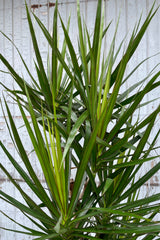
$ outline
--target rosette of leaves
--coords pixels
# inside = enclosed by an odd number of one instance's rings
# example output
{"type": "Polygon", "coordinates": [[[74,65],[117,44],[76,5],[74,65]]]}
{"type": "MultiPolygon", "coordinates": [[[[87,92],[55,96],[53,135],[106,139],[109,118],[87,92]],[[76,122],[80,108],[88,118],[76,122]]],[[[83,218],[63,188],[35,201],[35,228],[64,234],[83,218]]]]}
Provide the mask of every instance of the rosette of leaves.
{"type": "Polygon", "coordinates": [[[8,117],[6,121],[14,145],[24,164],[25,168],[22,167],[6,148],[1,140],[0,145],[9,160],[26,184],[39,200],[40,204],[35,201],[22,188],[11,175],[7,169],[0,162],[0,168],[5,174],[24,199],[24,204],[0,189],[0,198],[17,208],[34,224],[34,229],[13,220],[24,230],[18,232],[30,235],[36,240],[51,239],[138,239],[139,235],[144,240],[156,239],[159,235],[160,225],[153,220],[160,208],[157,202],[160,198],[160,193],[142,198],[138,197],[139,190],[160,168],[160,162],[137,179],[137,174],[142,168],[145,162],[149,162],[158,157],[155,144],[159,134],[158,130],[151,143],[148,138],[152,132],[156,118],[160,110],[160,106],[141,120],[133,121],[134,113],[143,106],[142,101],[147,94],[159,87],[160,83],[159,79],[160,71],[148,75],[145,79],[133,84],[125,90],[121,90],[123,86],[146,59],[139,63],[126,77],[125,73],[129,62],[137,48],[150,22],[158,10],[152,7],[143,24],[138,23],[134,28],[127,46],[120,61],[116,65],[116,59],[124,44],[124,40],[115,51],[116,28],[107,56],[103,56],[102,45],[105,36],[108,32],[110,24],[104,29],[104,16],[102,9],[102,0],[97,1],[97,10],[93,35],[91,40],[86,24],[81,19],[79,0],[77,0],[78,44],[78,55],[69,36],[69,20],[66,28],[58,12],[58,0],[55,5],[53,21],[53,32],[52,36],[37,16],[29,11],[26,4],[26,11],[31,37],[36,58],[35,67],[37,74],[36,79],[31,73],[18,49],[17,50],[32,82],[31,84],[17,73],[6,58],[0,53],[0,59],[20,88],[13,90],[3,85],[18,106],[26,129],[29,135],[37,160],[40,164],[47,186],[47,190],[40,181],[29,157],[26,153],[23,140],[18,132],[6,100],[5,105],[8,117]],[[31,13],[35,19],[49,44],[51,51],[51,55],[47,71],[45,68],[31,18],[31,13]],[[59,17],[64,35],[62,50],[58,48],[57,20],[59,17]],[[73,165],[75,169],[75,179],[70,180],[73,165]],[[31,122],[27,119],[26,109],[31,117],[31,122]]]}

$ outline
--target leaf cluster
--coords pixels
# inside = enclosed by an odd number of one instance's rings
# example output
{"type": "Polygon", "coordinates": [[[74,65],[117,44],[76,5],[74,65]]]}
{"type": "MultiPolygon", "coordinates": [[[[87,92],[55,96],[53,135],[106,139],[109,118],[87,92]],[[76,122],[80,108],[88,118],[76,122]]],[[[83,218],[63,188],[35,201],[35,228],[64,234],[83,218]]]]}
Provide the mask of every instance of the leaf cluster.
{"type": "Polygon", "coordinates": [[[18,106],[26,129],[30,138],[36,158],[39,162],[48,188],[45,189],[36,172],[29,157],[26,153],[24,144],[17,129],[7,103],[4,99],[8,120],[5,118],[14,145],[24,164],[24,169],[9,152],[1,140],[0,145],[11,163],[30,189],[39,200],[39,204],[27,194],[11,175],[7,169],[0,163],[0,167],[24,199],[24,204],[17,200],[0,189],[0,198],[17,208],[35,225],[35,229],[16,223],[26,231],[18,231],[33,236],[35,240],[56,239],[136,239],[140,236],[145,240],[155,239],[160,231],[160,224],[153,220],[160,208],[157,202],[160,198],[160,193],[139,199],[139,190],[160,168],[160,162],[146,173],[142,173],[138,179],[137,175],[145,163],[157,159],[156,144],[160,131],[156,132],[154,139],[149,143],[149,137],[152,132],[156,118],[160,111],[160,106],[142,119],[135,119],[135,114],[149,102],[142,103],[144,96],[160,86],[159,76],[160,71],[150,73],[147,77],[124,90],[123,86],[146,59],[140,63],[126,76],[126,70],[129,62],[137,48],[150,22],[158,10],[153,5],[142,25],[140,20],[134,28],[127,46],[121,59],[117,65],[117,57],[123,46],[123,40],[117,49],[115,48],[118,23],[107,56],[103,54],[102,47],[104,38],[108,32],[110,24],[105,28],[102,0],[98,1],[93,35],[92,39],[85,23],[81,19],[79,0],[77,0],[78,44],[78,53],[76,52],[69,35],[70,17],[66,27],[58,11],[58,0],[55,5],[53,21],[53,33],[51,34],[36,15],[32,13],[50,47],[50,54],[48,58],[48,69],[45,69],[32,21],[30,12],[26,4],[26,13],[36,59],[35,63],[36,79],[31,73],[18,49],[17,50],[31,80],[31,84],[17,73],[5,57],[0,53],[0,61],[7,67],[8,71],[19,86],[19,90],[12,90],[3,85],[18,106]],[[64,35],[62,50],[58,49],[58,34],[57,23],[59,17],[64,35]],[[27,119],[26,109],[31,117],[31,122],[27,119]],[[71,180],[73,167],[75,172],[75,178],[71,180]]]}

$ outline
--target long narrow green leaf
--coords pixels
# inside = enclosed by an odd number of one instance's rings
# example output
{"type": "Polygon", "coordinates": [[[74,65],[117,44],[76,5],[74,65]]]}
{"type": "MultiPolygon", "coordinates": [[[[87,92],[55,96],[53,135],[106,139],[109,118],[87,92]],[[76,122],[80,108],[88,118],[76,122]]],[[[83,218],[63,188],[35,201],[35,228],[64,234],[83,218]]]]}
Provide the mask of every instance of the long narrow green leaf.
{"type": "Polygon", "coordinates": [[[94,228],[85,228],[81,229],[77,228],[73,230],[76,232],[83,232],[94,233],[111,234],[115,235],[116,234],[130,234],[128,233],[137,234],[144,234],[148,233],[159,232],[160,230],[160,226],[155,224],[154,226],[150,225],[141,227],[142,226],[137,227],[129,228],[120,227],[122,228],[115,227],[110,229],[104,229],[106,230],[94,228]]]}
{"type": "MultiPolygon", "coordinates": [[[[131,159],[133,161],[139,158],[145,145],[148,140],[148,138],[150,134],[151,130],[153,127],[155,119],[160,110],[160,105],[154,113],[154,115],[146,130],[137,147],[131,159]]],[[[123,180],[120,181],[118,188],[115,193],[113,199],[118,196],[120,192],[124,189],[126,185],[126,181],[128,181],[128,179],[134,167],[131,167],[127,168],[123,175],[123,180]]],[[[143,177],[138,181],[138,184],[135,184],[133,188],[137,189],[138,188],[144,184],[151,176],[153,176],[154,173],[159,170],[160,164],[158,164],[153,168],[143,177]]],[[[125,195],[126,197],[126,194],[123,194],[119,199],[119,200],[122,199],[122,196],[123,196],[123,200],[125,195]]],[[[130,191],[129,189],[127,192],[130,191]]],[[[132,190],[132,187],[131,188],[132,190]]]]}
{"type": "Polygon", "coordinates": [[[35,173],[35,172],[29,160],[25,150],[20,139],[19,135],[17,131],[17,129],[15,125],[9,109],[7,103],[5,102],[8,115],[10,123],[14,137],[16,143],[19,150],[20,155],[30,175],[37,186],[42,190],[43,188],[35,173]]]}
{"type": "Polygon", "coordinates": [[[26,235],[33,236],[33,234],[28,232],[21,231],[13,229],[2,227],[0,227],[0,229],[7,231],[13,232],[16,233],[25,234],[26,235]]]}
{"type": "MultiPolygon", "coordinates": [[[[40,236],[45,233],[41,232],[40,232],[33,229],[25,226],[26,225],[23,225],[20,223],[16,221],[12,218],[6,214],[2,211],[0,211],[0,213],[1,213],[10,220],[18,225],[23,228],[27,230],[27,231],[31,231],[27,233],[25,231],[24,234],[27,234],[35,236],[40,236]]],[[[13,231],[15,230],[13,229],[14,230],[10,229],[7,229],[13,231]]],[[[44,229],[43,226],[42,229],[44,229]]]]}
{"type": "Polygon", "coordinates": [[[159,72],[153,77],[152,78],[147,84],[143,90],[137,97],[133,103],[126,111],[119,120],[115,126],[110,133],[107,139],[108,143],[110,141],[121,127],[131,115],[135,110],[140,102],[148,91],[152,86],[152,85],[156,80],[160,74],[160,72],[159,72]]]}
{"type": "Polygon", "coordinates": [[[62,240],[63,238],[58,235],[60,234],[55,233],[51,234],[47,235],[49,234],[45,235],[43,235],[40,237],[33,239],[36,240],[44,240],[53,239],[62,240]]]}
{"type": "Polygon", "coordinates": [[[63,162],[73,141],[74,141],[74,139],[79,128],[88,116],[88,112],[86,110],[79,118],[76,122],[71,131],[67,140],[67,141],[63,154],[62,162],[63,162]]]}
{"type": "Polygon", "coordinates": [[[100,126],[103,120],[103,113],[100,118],[95,128],[92,133],[90,138],[86,146],[85,147],[82,159],[81,160],[79,167],[77,171],[75,182],[74,186],[71,200],[68,212],[69,216],[74,210],[76,204],[76,200],[78,197],[79,188],[81,184],[81,182],[83,178],[89,159],[90,156],[94,145],[96,140],[97,134],[100,126]]]}
{"type": "Polygon", "coordinates": [[[35,85],[38,89],[39,91],[40,89],[36,81],[31,73],[28,68],[26,63],[25,62],[25,61],[22,56],[19,50],[11,39],[5,34],[1,31],[0,32],[0,33],[4,35],[4,37],[10,41],[17,51],[24,65],[24,66],[32,80],[35,85]]]}
{"type": "Polygon", "coordinates": [[[105,113],[104,118],[104,123],[102,127],[101,136],[101,138],[103,138],[105,134],[106,130],[107,127],[111,117],[113,110],[119,91],[124,74],[126,67],[127,64],[129,59],[129,53],[126,53],[122,59],[122,60],[117,76],[115,81],[115,85],[112,93],[107,105],[104,110],[105,113]]]}
{"type": "Polygon", "coordinates": [[[118,204],[113,205],[111,208],[117,209],[117,208],[125,211],[133,209],[138,208],[144,205],[150,205],[155,202],[159,200],[160,198],[160,193],[156,194],[155,194],[151,196],[149,196],[146,198],[139,199],[135,201],[131,202],[124,203],[118,204]]]}
{"type": "MultiPolygon", "coordinates": [[[[0,59],[7,68],[8,69],[10,73],[13,77],[16,82],[22,90],[24,94],[24,81],[16,72],[6,59],[6,58],[3,57],[1,53],[0,55],[0,59]]],[[[26,82],[26,86],[30,94],[34,97],[36,93],[36,91],[32,89],[30,85],[26,82]]]]}
{"type": "MultiPolygon", "coordinates": [[[[56,97],[57,87],[57,56],[55,55],[53,49],[52,52],[52,71],[51,75],[52,74],[51,78],[52,80],[52,85],[51,87],[52,91],[52,95],[53,93],[54,97],[56,97]]],[[[57,49],[57,18],[58,4],[57,0],[56,0],[54,13],[53,24],[53,28],[52,45],[55,46],[53,47],[57,49]]]]}
{"type": "MultiPolygon", "coordinates": [[[[74,81],[74,77],[71,72],[66,62],[65,61],[63,56],[65,56],[59,52],[58,48],[55,48],[52,43],[52,39],[49,33],[44,25],[35,14],[34,16],[37,22],[44,34],[44,35],[46,38],[53,51],[52,55],[53,53],[55,54],[62,65],[70,79],[73,81],[74,81]]],[[[67,30],[66,30],[67,33],[69,31],[67,30]]],[[[68,29],[68,27],[66,28],[68,29]]]]}
{"type": "MultiPolygon", "coordinates": [[[[26,120],[26,124],[27,124],[30,136],[31,136],[32,142],[34,145],[35,150],[42,168],[47,183],[53,196],[55,196],[56,200],[59,205],[59,208],[61,205],[59,199],[59,195],[57,191],[56,185],[54,180],[53,167],[50,163],[49,161],[49,157],[46,149],[43,137],[38,125],[37,120],[34,113],[30,99],[28,92],[27,92],[26,93],[27,97],[29,106],[29,110],[31,115],[33,125],[37,139],[36,141],[35,136],[34,136],[29,125],[26,120]]],[[[27,119],[24,116],[25,120],[27,119]]],[[[27,91],[27,88],[26,90],[27,91]]]]}
{"type": "Polygon", "coordinates": [[[80,74],[78,61],[76,55],[75,51],[69,36],[67,31],[61,18],[60,16],[61,23],[64,33],[66,41],[69,51],[73,64],[74,69],[74,73],[78,76],[78,81],[79,79],[82,85],[82,83],[81,74],[80,74]]]}
{"type": "Polygon", "coordinates": [[[49,106],[52,106],[52,97],[48,81],[44,68],[43,62],[41,57],[37,41],[31,18],[27,5],[26,4],[26,9],[28,22],[30,30],[30,32],[32,39],[33,45],[35,52],[37,60],[39,67],[40,70],[41,68],[42,81],[40,82],[41,86],[41,87],[43,90],[44,95],[47,102],[49,106]]]}
{"type": "MultiPolygon", "coordinates": [[[[144,33],[145,33],[148,26],[154,16],[158,10],[159,6],[153,13],[153,7],[154,9],[155,1],[154,3],[144,22],[136,36],[133,41],[132,45],[128,44],[128,48],[127,48],[126,52],[130,52],[129,56],[129,60],[131,58],[138,46],[141,40],[144,35],[144,33]]],[[[112,74],[111,83],[111,87],[114,83],[121,64],[121,60],[112,74]]],[[[134,35],[136,34],[134,33],[133,33],[134,35]]]]}
{"type": "Polygon", "coordinates": [[[155,157],[145,158],[147,159],[144,158],[137,160],[132,161],[119,164],[117,164],[110,167],[114,169],[118,168],[122,168],[126,167],[133,166],[144,163],[145,162],[147,162],[157,158],[158,157],[160,156],[153,156],[155,157]]]}
{"type": "Polygon", "coordinates": [[[97,10],[95,22],[94,32],[93,43],[93,54],[96,62],[97,57],[99,41],[100,31],[101,18],[102,2],[101,0],[98,0],[97,6],[97,10]]]}
{"type": "Polygon", "coordinates": [[[79,90],[81,97],[87,106],[86,94],[85,96],[84,85],[82,79],[81,73],[77,58],[75,51],[70,38],[67,31],[61,18],[60,16],[61,23],[65,37],[66,41],[68,47],[72,62],[73,66],[74,76],[75,74],[74,81],[75,85],[78,90],[79,90]]]}
{"type": "MultiPolygon", "coordinates": [[[[80,5],[78,0],[77,3],[77,12],[78,26],[79,34],[80,48],[80,52],[82,60],[82,64],[83,72],[84,76],[85,84],[86,93],[88,98],[90,97],[89,88],[89,76],[87,63],[86,54],[86,43],[84,42],[83,35],[82,23],[80,13],[80,5]]],[[[91,107],[89,102],[89,108],[91,112],[91,107]]]]}
{"type": "MultiPolygon", "coordinates": [[[[26,206],[17,200],[0,190],[0,195],[4,197],[5,201],[7,201],[7,202],[21,210],[23,213],[23,211],[31,216],[32,216],[49,225],[50,226],[52,226],[54,223],[53,219],[48,216],[48,215],[43,212],[43,214],[34,209],[32,209],[26,206]]],[[[0,198],[2,198],[1,196],[0,198]]]]}
{"type": "Polygon", "coordinates": [[[7,176],[9,179],[17,189],[20,193],[30,208],[33,209],[37,210],[37,213],[39,213],[43,215],[44,214],[45,214],[39,206],[28,196],[16,182],[11,176],[7,170],[1,165],[3,164],[0,164],[0,167],[7,176]]]}
{"type": "Polygon", "coordinates": [[[121,196],[119,200],[126,198],[126,196],[127,196],[132,192],[134,191],[141,186],[156,173],[160,168],[160,163],[157,164],[149,171],[135,183],[132,187],[121,196]]]}
{"type": "MultiPolygon", "coordinates": [[[[59,91],[62,80],[63,68],[63,66],[60,62],[59,64],[57,76],[57,94],[59,91]]],[[[61,55],[62,59],[65,59],[66,51],[66,41],[64,37],[64,39],[62,48],[61,55]]],[[[67,27],[67,32],[69,32],[70,21],[70,17],[69,16],[67,27]]],[[[65,93],[64,94],[65,96],[65,93]]]]}

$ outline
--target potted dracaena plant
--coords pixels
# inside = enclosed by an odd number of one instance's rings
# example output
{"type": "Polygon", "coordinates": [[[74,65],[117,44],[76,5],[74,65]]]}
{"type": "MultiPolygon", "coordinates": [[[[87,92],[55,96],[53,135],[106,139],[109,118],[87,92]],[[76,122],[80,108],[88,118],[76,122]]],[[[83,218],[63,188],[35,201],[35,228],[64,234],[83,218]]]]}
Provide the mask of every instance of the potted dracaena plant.
{"type": "Polygon", "coordinates": [[[152,131],[157,115],[160,111],[160,106],[141,120],[133,118],[135,112],[143,107],[142,101],[145,96],[160,85],[159,77],[160,71],[151,74],[146,78],[136,83],[126,89],[122,88],[132,75],[144,61],[138,64],[131,73],[125,75],[128,63],[138,46],[150,22],[158,10],[153,5],[143,24],[138,23],[135,27],[121,59],[115,67],[116,59],[124,42],[122,42],[116,52],[115,47],[116,29],[107,56],[102,56],[102,43],[110,25],[104,29],[104,14],[102,14],[102,0],[97,1],[97,10],[95,20],[95,25],[92,40],[85,24],[81,19],[79,0],[77,1],[78,41],[79,46],[77,55],[69,35],[69,20],[66,28],[58,12],[58,4],[56,0],[53,19],[53,34],[49,33],[45,26],[36,15],[32,13],[50,47],[51,51],[49,71],[45,69],[31,18],[31,14],[26,4],[26,13],[36,59],[35,66],[37,77],[33,76],[26,64],[20,52],[17,50],[31,80],[31,84],[17,73],[6,58],[0,53],[0,59],[20,88],[13,90],[3,85],[18,106],[26,129],[31,141],[36,159],[40,164],[47,187],[45,188],[39,178],[29,157],[26,153],[23,141],[17,129],[8,105],[4,99],[8,118],[5,118],[15,147],[23,163],[23,168],[19,163],[9,152],[1,140],[0,146],[7,156],[10,162],[38,201],[33,199],[29,193],[25,192],[1,162],[0,167],[13,185],[20,193],[24,201],[23,203],[1,190],[0,191],[0,198],[17,208],[32,222],[35,228],[16,222],[23,230],[16,232],[32,235],[33,239],[41,240],[48,239],[93,239],[97,240],[104,239],[137,239],[141,236],[143,240],[157,239],[160,231],[160,224],[153,219],[160,210],[160,206],[157,202],[160,198],[160,193],[150,196],[139,198],[138,191],[160,168],[160,162],[137,178],[137,174],[142,168],[145,162],[154,160],[157,156],[154,150],[156,141],[159,135],[159,130],[149,144],[149,137],[152,131]],[[59,17],[64,35],[62,50],[58,49],[57,38],[57,21],[59,17]],[[71,181],[71,173],[73,165],[75,169],[75,178],[71,181]],[[30,113],[31,121],[27,117],[26,112],[30,113]]]}

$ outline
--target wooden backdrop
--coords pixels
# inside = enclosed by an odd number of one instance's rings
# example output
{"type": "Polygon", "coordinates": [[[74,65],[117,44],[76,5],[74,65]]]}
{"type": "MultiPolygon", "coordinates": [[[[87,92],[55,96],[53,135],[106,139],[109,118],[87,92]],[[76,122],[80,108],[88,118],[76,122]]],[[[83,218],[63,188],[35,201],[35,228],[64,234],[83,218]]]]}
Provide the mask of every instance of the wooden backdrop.
{"type": "MultiPolygon", "coordinates": [[[[34,74],[35,71],[33,63],[34,54],[28,28],[24,0],[0,0],[0,30],[12,39],[22,54],[28,66],[34,74]]],[[[105,18],[105,24],[106,24],[113,20],[108,34],[105,40],[105,45],[104,50],[106,52],[113,35],[118,17],[120,13],[120,21],[116,40],[118,45],[125,35],[129,36],[133,28],[135,23],[139,18],[142,12],[142,22],[153,3],[153,0],[104,0],[105,18]]],[[[160,9],[152,21],[137,51],[134,55],[128,67],[127,72],[129,73],[133,67],[143,59],[160,51],[160,9]]],[[[55,0],[27,0],[27,4],[45,24],[50,31],[52,31],[52,20],[55,0]]],[[[70,35],[75,46],[77,47],[76,3],[76,0],[59,0],[59,10],[65,23],[67,20],[70,13],[71,15],[70,35]]],[[[0,51],[10,62],[19,73],[25,78],[27,77],[25,70],[15,49],[11,43],[0,34],[0,51]]],[[[81,4],[81,11],[87,23],[90,34],[92,34],[95,16],[97,0],[80,0],[81,4]]],[[[14,147],[10,139],[5,123],[1,107],[0,108],[0,138],[12,154],[21,162],[18,155],[15,151],[14,147]]],[[[160,55],[157,55],[141,66],[131,80],[132,81],[138,81],[144,78],[156,64],[160,63],[160,55]]],[[[0,87],[0,96],[3,105],[3,95],[4,95],[9,105],[18,129],[23,123],[18,110],[1,86],[0,87]]],[[[22,223],[26,222],[21,213],[12,207],[0,200],[0,211],[6,212],[9,216],[22,223]]],[[[160,191],[159,184],[159,175],[157,174],[142,188],[141,193],[142,195],[155,193],[160,191]]],[[[0,188],[20,200],[20,196],[1,171],[0,172],[0,188]]],[[[11,173],[14,178],[21,184],[26,191],[29,191],[23,181],[11,166],[1,149],[0,150],[0,160],[11,173]]],[[[12,232],[6,232],[0,228],[0,240],[26,240],[33,238],[19,234],[16,234],[12,232]]],[[[36,30],[42,55],[45,63],[46,63],[48,46],[42,34],[39,30],[37,25],[34,23],[36,30]]],[[[16,85],[8,74],[4,74],[0,72],[0,82],[15,89],[16,85]]],[[[19,228],[0,213],[0,227],[15,229],[19,228]]],[[[26,133],[23,128],[19,128],[28,155],[32,149],[26,133]]],[[[151,104],[140,113],[142,118],[148,111],[153,111],[160,101],[158,100],[151,104]]],[[[39,176],[39,178],[43,180],[39,166],[35,160],[34,155],[31,155],[32,163],[35,167],[39,176]]],[[[150,100],[160,96],[160,89],[151,93],[146,100],[150,100]]],[[[60,46],[63,39],[62,29],[59,22],[59,44],[60,46]]],[[[144,166],[144,171],[154,166],[154,162],[144,166]]],[[[160,119],[157,119],[155,129],[160,128],[160,119]]],[[[5,69],[0,61],[0,70],[5,70],[5,69]]],[[[160,4],[160,0],[157,0],[156,5],[160,4]]],[[[160,141],[156,144],[160,145],[160,141]]]]}

